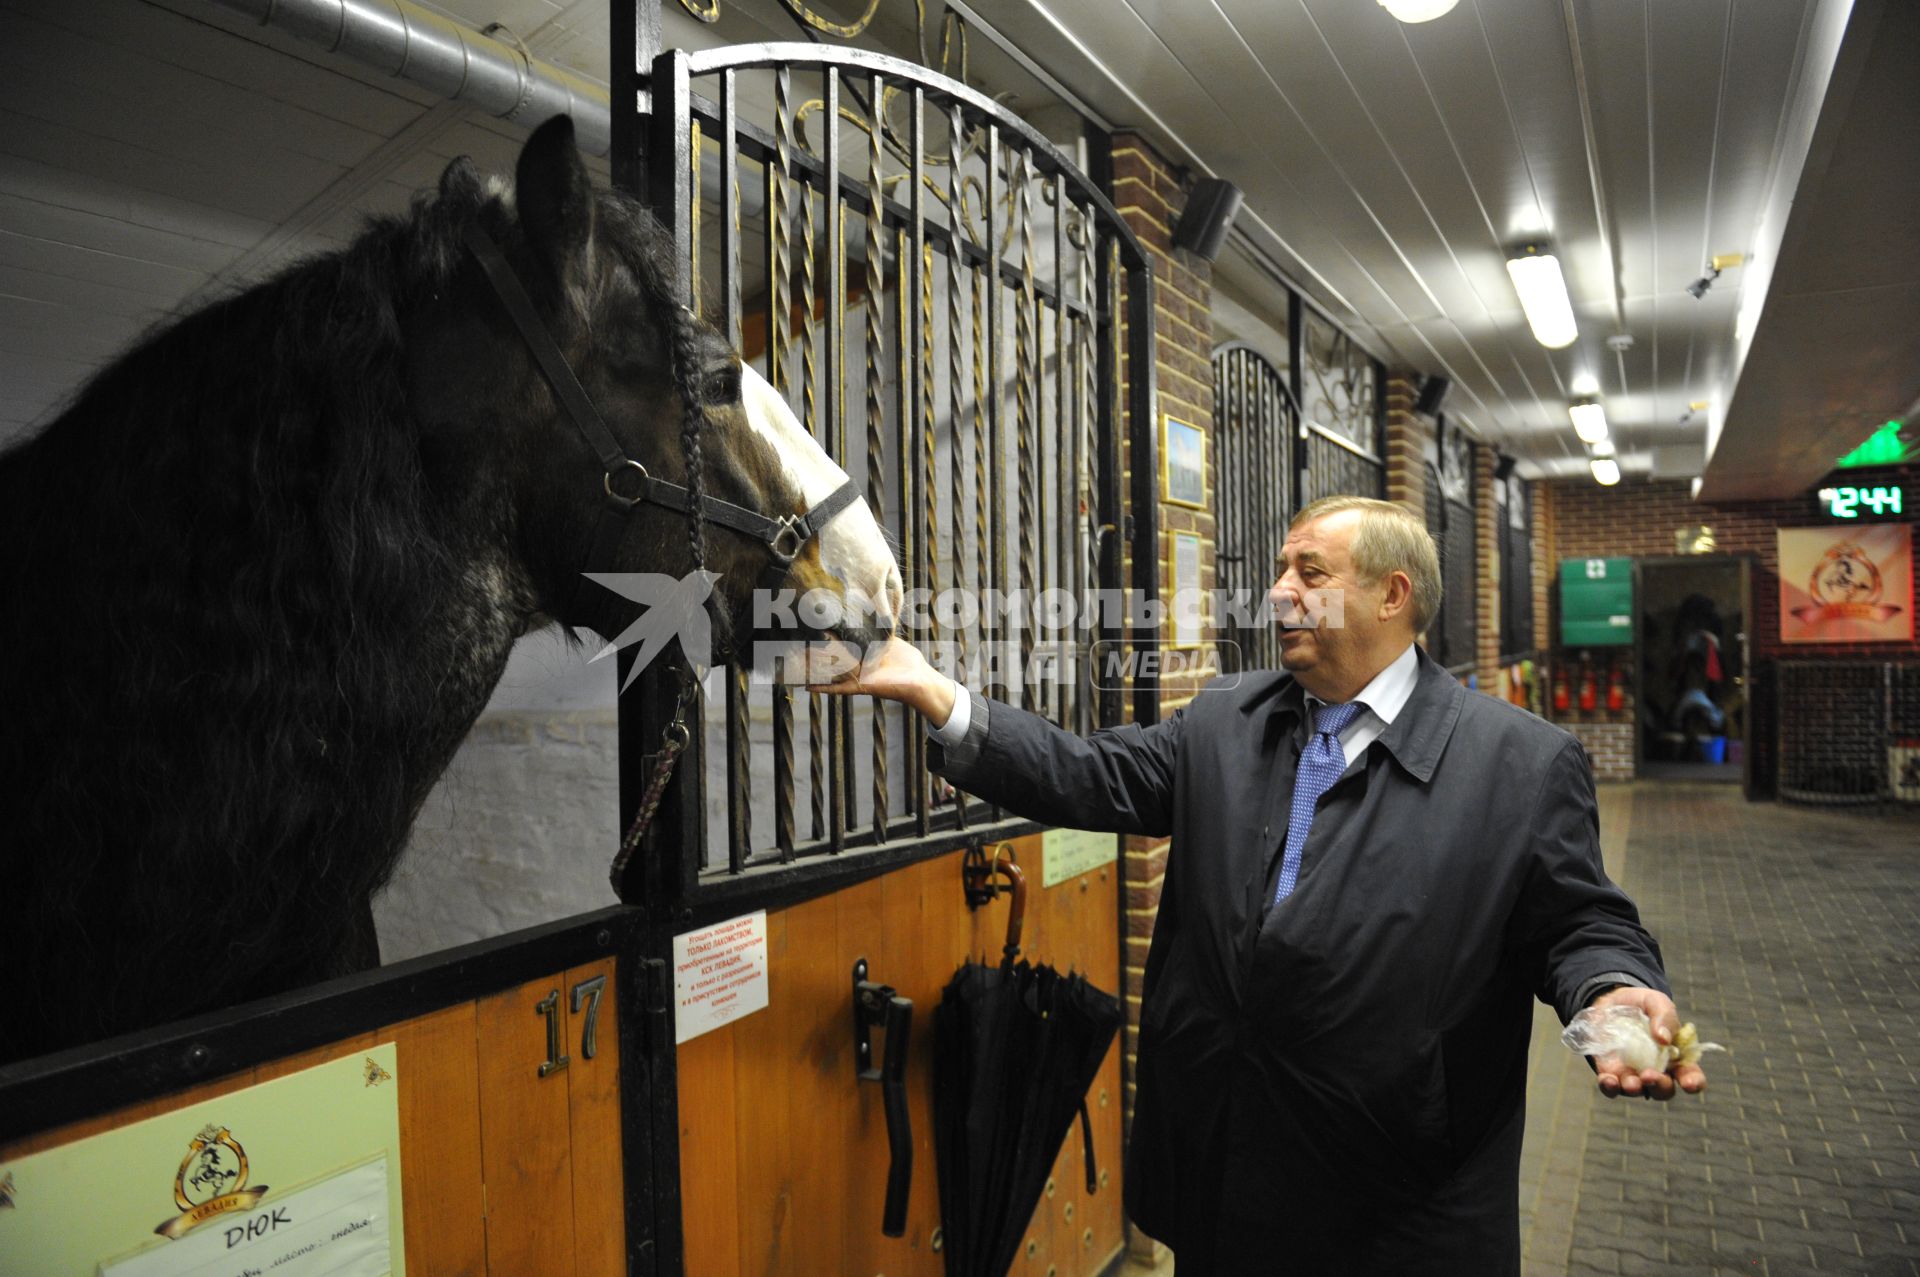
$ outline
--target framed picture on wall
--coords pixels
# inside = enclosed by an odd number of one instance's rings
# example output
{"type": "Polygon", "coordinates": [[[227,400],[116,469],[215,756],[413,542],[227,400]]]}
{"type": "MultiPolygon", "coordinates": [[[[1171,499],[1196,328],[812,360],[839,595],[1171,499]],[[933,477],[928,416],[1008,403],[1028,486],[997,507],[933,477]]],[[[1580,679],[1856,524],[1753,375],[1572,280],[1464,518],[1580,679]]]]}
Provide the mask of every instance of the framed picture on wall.
{"type": "Polygon", "coordinates": [[[1169,534],[1169,610],[1172,621],[1172,635],[1169,646],[1175,648],[1197,648],[1204,644],[1205,600],[1201,585],[1201,538],[1196,534],[1173,532],[1169,534]]]}
{"type": "Polygon", "coordinates": [[[1911,523],[1844,527],[1784,528],[1777,530],[1779,572],[1781,641],[1789,643],[1911,642],[1914,636],[1913,555],[1911,523]]]}
{"type": "Polygon", "coordinates": [[[1163,500],[1173,504],[1194,508],[1205,508],[1206,435],[1200,428],[1166,414],[1162,423],[1161,452],[1161,487],[1163,500]]]}

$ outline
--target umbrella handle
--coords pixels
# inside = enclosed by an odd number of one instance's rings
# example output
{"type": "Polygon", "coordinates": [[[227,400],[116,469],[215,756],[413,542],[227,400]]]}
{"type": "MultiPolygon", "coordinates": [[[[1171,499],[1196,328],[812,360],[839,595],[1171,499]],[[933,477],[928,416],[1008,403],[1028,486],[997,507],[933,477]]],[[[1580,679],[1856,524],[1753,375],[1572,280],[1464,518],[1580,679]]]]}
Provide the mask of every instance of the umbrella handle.
{"type": "Polygon", "coordinates": [[[1009,880],[1012,897],[1006,941],[1003,950],[1003,964],[1010,967],[1020,953],[1027,897],[1027,887],[1023,872],[1009,855],[994,861],[993,870],[1003,875],[1009,880]]]}

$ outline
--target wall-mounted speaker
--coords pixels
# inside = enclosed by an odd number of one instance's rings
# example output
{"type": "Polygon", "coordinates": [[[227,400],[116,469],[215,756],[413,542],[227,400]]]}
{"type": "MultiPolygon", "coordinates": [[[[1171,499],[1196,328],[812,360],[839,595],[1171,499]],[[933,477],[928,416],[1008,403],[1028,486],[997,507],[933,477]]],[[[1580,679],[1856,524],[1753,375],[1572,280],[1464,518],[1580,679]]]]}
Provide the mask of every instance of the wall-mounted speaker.
{"type": "Polygon", "coordinates": [[[1494,480],[1504,482],[1512,476],[1517,464],[1516,458],[1502,454],[1497,455],[1494,470],[1494,480]]]}
{"type": "Polygon", "coordinates": [[[1243,201],[1243,195],[1239,188],[1225,179],[1207,178],[1197,183],[1174,230],[1172,240],[1174,248],[1187,250],[1209,262],[1216,259],[1243,201]]]}
{"type": "Polygon", "coordinates": [[[1417,414],[1432,417],[1440,411],[1451,385],[1450,378],[1438,375],[1429,375],[1423,379],[1414,409],[1417,414]]]}

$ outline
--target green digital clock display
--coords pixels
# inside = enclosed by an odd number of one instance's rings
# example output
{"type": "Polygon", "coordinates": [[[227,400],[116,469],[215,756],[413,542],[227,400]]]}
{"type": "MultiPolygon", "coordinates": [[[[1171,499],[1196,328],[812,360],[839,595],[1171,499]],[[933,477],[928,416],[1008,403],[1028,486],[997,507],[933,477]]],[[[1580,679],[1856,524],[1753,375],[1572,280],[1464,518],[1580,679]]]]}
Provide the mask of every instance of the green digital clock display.
{"type": "Polygon", "coordinates": [[[1905,497],[1902,487],[1897,484],[1867,486],[1834,486],[1821,488],[1817,494],[1817,502],[1821,513],[1831,518],[1853,520],[1865,518],[1898,517],[1906,512],[1905,497]]]}

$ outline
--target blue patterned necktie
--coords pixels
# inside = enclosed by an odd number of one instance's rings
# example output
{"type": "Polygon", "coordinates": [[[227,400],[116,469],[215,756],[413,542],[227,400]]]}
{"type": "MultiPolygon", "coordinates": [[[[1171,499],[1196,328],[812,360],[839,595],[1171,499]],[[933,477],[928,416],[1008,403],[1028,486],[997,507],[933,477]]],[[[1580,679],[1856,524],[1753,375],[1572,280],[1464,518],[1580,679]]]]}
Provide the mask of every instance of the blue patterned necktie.
{"type": "Polygon", "coordinates": [[[1274,904],[1284,901],[1295,889],[1300,868],[1302,851],[1320,798],[1346,770],[1347,761],[1338,736],[1366,707],[1357,702],[1335,705],[1323,705],[1315,713],[1315,732],[1300,756],[1296,775],[1285,847],[1274,904]]]}

